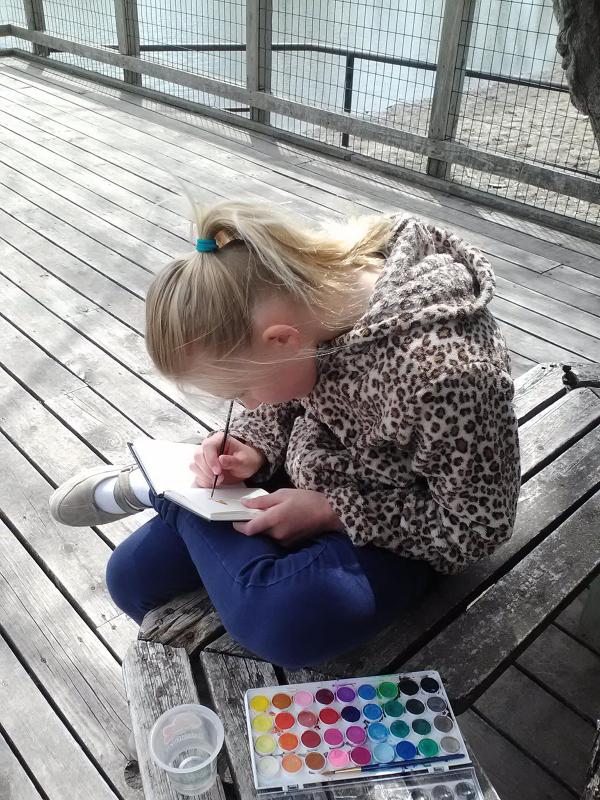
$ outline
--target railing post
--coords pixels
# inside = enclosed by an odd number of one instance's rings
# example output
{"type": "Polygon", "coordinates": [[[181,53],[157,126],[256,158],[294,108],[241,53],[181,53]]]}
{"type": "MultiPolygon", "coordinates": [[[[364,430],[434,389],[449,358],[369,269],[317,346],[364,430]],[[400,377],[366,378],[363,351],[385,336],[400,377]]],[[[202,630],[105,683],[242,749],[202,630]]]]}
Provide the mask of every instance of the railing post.
{"type": "MultiPolygon", "coordinates": [[[[432,139],[445,140],[452,140],[455,135],[460,112],[460,107],[465,75],[466,62],[475,12],[476,0],[446,0],[445,4],[430,117],[428,136],[432,139]]],[[[427,164],[427,174],[446,179],[449,178],[450,163],[429,157],[427,164]]]]}
{"type": "MultiPolygon", "coordinates": [[[[346,61],[344,85],[344,105],[343,109],[345,113],[350,113],[352,109],[353,84],[355,56],[351,54],[346,55],[346,61]]],[[[341,143],[343,147],[349,147],[349,133],[343,132],[341,139],[341,143]]]]}
{"type": "MultiPolygon", "coordinates": [[[[272,63],[272,0],[246,0],[246,72],[247,88],[252,91],[271,92],[272,63]]],[[[265,124],[270,124],[270,112],[256,108],[250,108],[250,119],[265,124]]]]}
{"type": "MultiPolygon", "coordinates": [[[[117,36],[119,51],[120,54],[139,57],[140,53],[140,42],[139,27],[137,7],[137,0],[114,0],[117,36]]],[[[123,78],[125,82],[133,85],[142,86],[142,74],[125,69],[123,71],[123,78]]]]}
{"type": "MultiPolygon", "coordinates": [[[[26,23],[29,30],[40,31],[45,31],[46,29],[43,0],[23,0],[26,23]]],[[[32,49],[33,54],[42,57],[48,57],[49,53],[49,49],[45,46],[34,43],[32,49]]]]}

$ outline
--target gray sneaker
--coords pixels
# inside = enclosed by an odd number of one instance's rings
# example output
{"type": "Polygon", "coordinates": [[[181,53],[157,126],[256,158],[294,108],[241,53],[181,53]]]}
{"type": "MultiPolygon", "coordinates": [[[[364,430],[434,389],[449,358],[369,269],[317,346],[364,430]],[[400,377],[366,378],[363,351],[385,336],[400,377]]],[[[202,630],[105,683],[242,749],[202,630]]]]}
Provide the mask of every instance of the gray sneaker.
{"type": "Polygon", "coordinates": [[[146,509],[137,499],[130,485],[129,479],[130,473],[138,467],[134,465],[123,467],[105,465],[83,471],[58,487],[51,496],[49,501],[51,516],[61,524],[77,527],[100,525],[118,520],[146,509]],[[123,509],[123,513],[115,514],[101,510],[96,504],[94,498],[96,488],[102,480],[117,477],[114,493],[117,504],[123,509]]]}

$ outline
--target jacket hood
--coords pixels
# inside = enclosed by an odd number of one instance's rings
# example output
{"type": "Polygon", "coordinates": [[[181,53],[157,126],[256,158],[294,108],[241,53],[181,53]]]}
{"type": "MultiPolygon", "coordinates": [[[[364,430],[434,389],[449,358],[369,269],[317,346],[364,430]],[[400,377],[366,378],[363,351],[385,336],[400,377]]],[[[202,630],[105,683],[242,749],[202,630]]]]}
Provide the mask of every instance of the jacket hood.
{"type": "Polygon", "coordinates": [[[495,278],[491,264],[478,249],[454,234],[450,234],[413,216],[402,214],[393,216],[394,222],[384,265],[375,285],[368,309],[351,330],[339,338],[348,344],[406,331],[416,325],[426,325],[474,315],[484,310],[492,298],[495,286],[495,278]]]}

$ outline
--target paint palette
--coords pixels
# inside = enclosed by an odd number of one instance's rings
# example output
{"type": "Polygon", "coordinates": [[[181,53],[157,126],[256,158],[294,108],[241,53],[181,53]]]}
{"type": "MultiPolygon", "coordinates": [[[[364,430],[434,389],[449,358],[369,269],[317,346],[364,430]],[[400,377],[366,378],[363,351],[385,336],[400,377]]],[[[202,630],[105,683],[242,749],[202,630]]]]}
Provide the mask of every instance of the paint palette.
{"type": "Polygon", "coordinates": [[[265,793],[287,792],[329,782],[399,778],[399,800],[481,800],[482,795],[460,731],[438,673],[428,671],[393,675],[344,679],[286,686],[275,686],[249,690],[245,697],[248,731],[255,787],[265,793]],[[429,776],[435,772],[437,783],[417,779],[416,774],[429,776]]]}

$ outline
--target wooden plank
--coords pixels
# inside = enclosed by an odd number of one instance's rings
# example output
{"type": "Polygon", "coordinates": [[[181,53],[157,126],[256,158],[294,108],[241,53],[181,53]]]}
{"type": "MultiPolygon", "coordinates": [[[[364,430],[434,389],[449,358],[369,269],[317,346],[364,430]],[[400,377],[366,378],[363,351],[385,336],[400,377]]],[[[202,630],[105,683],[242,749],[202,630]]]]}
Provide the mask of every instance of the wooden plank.
{"type": "MultiPolygon", "coordinates": [[[[169,142],[172,140],[169,138],[169,134],[167,132],[166,137],[166,141],[169,142]]],[[[271,180],[277,179],[275,178],[278,176],[271,174],[271,175],[271,180]]],[[[481,224],[481,220],[477,220],[477,225],[481,224]]],[[[122,110],[121,111],[121,117],[123,117],[124,116],[122,110]]],[[[499,226],[489,226],[492,227],[499,228],[499,226]]],[[[546,268],[548,268],[548,264],[546,260],[546,268]]],[[[121,105],[120,103],[119,108],[121,108],[122,104],[121,105]]],[[[145,112],[148,110],[144,109],[144,113],[145,112]]],[[[410,207],[410,203],[407,207],[407,208],[410,207]]],[[[293,191],[293,189],[290,189],[290,191],[293,191]]],[[[515,233],[513,230],[511,233],[515,233]]],[[[189,143],[188,146],[191,146],[189,143]]],[[[397,207],[397,202],[396,205],[397,207]]]]}
{"type": "Polygon", "coordinates": [[[536,366],[537,363],[513,351],[510,351],[511,370],[511,374],[514,379],[523,375],[532,368],[536,366]]]}
{"type": "MultiPolygon", "coordinates": [[[[177,800],[179,794],[172,789],[166,774],[155,765],[150,755],[148,737],[155,720],[172,706],[188,703],[198,703],[198,698],[188,658],[184,650],[147,642],[136,642],[129,648],[123,666],[123,671],[142,782],[146,797],[155,800],[177,800]]],[[[207,793],[193,796],[205,800],[224,800],[224,794],[219,777],[214,785],[207,793]]]]}
{"type": "Polygon", "coordinates": [[[48,800],[81,800],[81,787],[85,786],[86,796],[99,800],[118,800],[118,796],[110,787],[86,755],[36,686],[7,644],[4,638],[0,638],[0,700],[3,730],[27,765],[48,800]]]}
{"type": "Polygon", "coordinates": [[[496,225],[496,227],[497,227],[497,226],[496,225]]]}
{"type": "Polygon", "coordinates": [[[577,309],[581,309],[595,316],[600,316],[600,300],[597,295],[582,289],[557,281],[547,273],[538,273],[498,257],[492,257],[492,264],[496,275],[512,282],[516,285],[530,288],[543,295],[563,302],[577,309]]]}
{"type": "MultiPolygon", "coordinates": [[[[566,325],[574,329],[594,337],[598,340],[598,352],[600,352],[600,315],[600,300],[595,304],[597,314],[589,313],[580,308],[576,308],[562,301],[550,298],[543,294],[505,279],[497,274],[495,296],[524,307],[530,311],[534,311],[552,320],[559,320],[566,325]]],[[[543,280],[544,276],[536,276],[543,280]]]]}
{"type": "Polygon", "coordinates": [[[43,271],[20,253],[14,252],[8,262],[0,265],[0,275],[4,275],[8,280],[4,282],[7,288],[12,284],[20,287],[37,304],[39,309],[47,309],[106,352],[115,362],[124,366],[148,388],[156,390],[156,399],[159,403],[163,397],[171,401],[174,410],[180,410],[192,430],[202,427],[209,429],[222,425],[225,403],[208,403],[195,398],[192,402],[182,394],[171,381],[158,374],[149,356],[142,336],[110,315],[86,298],[82,300],[81,295],[53,276],[43,271]]]}
{"type": "Polygon", "coordinates": [[[600,276],[597,274],[586,274],[582,271],[564,265],[560,265],[550,269],[543,274],[561,283],[577,287],[594,294],[600,295],[600,276]]]}
{"type": "MultiPolygon", "coordinates": [[[[194,194],[203,193],[207,187],[213,198],[215,186],[227,195],[252,199],[271,200],[275,202],[293,204],[294,210],[308,217],[315,217],[314,201],[307,203],[303,199],[277,187],[268,181],[258,182],[258,177],[237,171],[240,162],[233,161],[231,169],[225,165],[226,159],[221,163],[200,162],[197,158],[191,159],[190,152],[172,143],[173,134],[161,140],[160,150],[156,149],[156,138],[149,135],[152,125],[147,123],[142,130],[137,130],[114,119],[108,127],[105,122],[99,122],[97,112],[84,110],[69,118],[67,126],[81,132],[87,129],[90,135],[144,156],[147,164],[162,164],[172,175],[176,175],[189,184],[199,185],[199,189],[194,188],[194,194]],[[229,177],[234,185],[228,184],[229,177]]],[[[46,97],[42,96],[36,104],[36,109],[48,115],[53,112],[44,110],[46,97]]],[[[192,142],[186,137],[188,146],[196,150],[201,145],[192,142]]],[[[0,97],[18,93],[0,90],[0,97]]],[[[18,99],[24,101],[22,96],[17,95],[18,99]]]]}
{"type": "MultiPolygon", "coordinates": [[[[118,463],[126,452],[126,442],[145,431],[130,422],[89,388],[86,384],[60,364],[4,319],[0,318],[0,362],[5,372],[3,379],[5,387],[8,374],[42,403],[66,426],[87,442],[88,447],[111,462],[118,463]]],[[[55,480],[60,483],[78,460],[71,461],[59,451],[48,455],[58,468],[62,463],[62,470],[56,473],[55,480]]],[[[4,425],[13,424],[19,427],[12,430],[23,430],[28,421],[20,418],[18,407],[6,407],[3,415],[4,425]]],[[[29,447],[35,447],[43,433],[43,429],[28,430],[29,447]]],[[[45,452],[41,446],[35,458],[42,459],[45,452]]],[[[79,448],[74,446],[71,454],[76,455],[79,448]]],[[[53,471],[46,465],[48,472],[53,471]]]]}
{"type": "Polygon", "coordinates": [[[520,327],[507,323],[496,317],[499,327],[507,342],[509,350],[517,352],[538,363],[555,363],[574,360],[582,361],[581,357],[577,357],[570,351],[552,344],[520,327]]]}
{"type": "Polygon", "coordinates": [[[596,735],[593,743],[592,752],[592,758],[588,770],[585,790],[582,796],[582,800],[598,800],[600,797],[600,722],[598,722],[596,728],[596,735]]]}
{"type": "MultiPolygon", "coordinates": [[[[198,427],[198,423],[156,390],[108,354],[111,350],[110,331],[103,328],[96,315],[102,312],[92,312],[87,305],[80,302],[70,309],[70,315],[76,315],[88,337],[81,334],[5,278],[0,276],[0,299],[4,316],[49,354],[122,412],[128,418],[143,425],[155,435],[167,438],[184,438],[189,431],[198,427]],[[108,353],[98,347],[88,336],[104,340],[108,353]]],[[[127,343],[139,339],[133,332],[116,328],[116,320],[110,319],[113,332],[121,333],[123,345],[115,338],[114,346],[123,349],[127,343]]],[[[55,303],[61,302],[59,295],[53,299],[55,303]]],[[[134,360],[131,354],[128,359],[132,364],[134,360]]]]}
{"type": "Polygon", "coordinates": [[[135,797],[124,782],[124,769],[127,759],[127,743],[130,733],[126,700],[119,665],[86,623],[35,562],[4,524],[0,523],[0,602],[4,634],[35,677],[37,684],[59,709],[62,717],[114,786],[127,797],[135,797]]]}
{"type": "Polygon", "coordinates": [[[144,297],[151,278],[149,273],[110,249],[102,246],[99,242],[43,209],[7,188],[3,188],[3,210],[36,231],[56,245],[62,248],[68,253],[84,262],[93,269],[103,273],[122,286],[126,286],[130,292],[140,298],[144,297]]]}
{"type": "MultiPolygon", "coordinates": [[[[353,165],[362,165],[372,170],[399,177],[411,184],[418,183],[450,195],[461,197],[479,205],[484,205],[568,232],[577,236],[595,240],[599,237],[596,228],[588,223],[563,216],[536,206],[527,206],[510,199],[491,194],[459,184],[444,182],[437,178],[355,152],[349,155],[347,149],[327,144],[318,140],[311,140],[289,131],[278,128],[277,133],[278,141],[319,153],[352,161],[353,165]]],[[[140,100],[147,99],[158,102],[165,102],[176,108],[203,115],[216,123],[230,124],[230,114],[214,106],[207,106],[152,90],[136,86],[136,93],[140,100]]],[[[53,65],[56,71],[88,81],[92,75],[98,83],[117,91],[121,89],[120,81],[100,73],[92,73],[71,63],[55,61],[53,65]]],[[[237,116],[234,120],[236,127],[265,135],[272,133],[269,128],[245,118],[237,116]]],[[[46,62],[27,51],[13,47],[12,55],[27,62],[45,66],[46,62]]]]}
{"type": "Polygon", "coordinates": [[[584,785],[594,727],[581,718],[514,667],[510,667],[480,699],[474,709],[484,720],[531,757],[548,773],[578,796],[584,785]]]}
{"type": "MultiPolygon", "coordinates": [[[[155,224],[150,217],[154,210],[159,217],[158,210],[147,204],[145,209],[147,217],[137,213],[132,213],[131,204],[127,202],[129,194],[118,187],[93,175],[87,176],[84,185],[82,172],[66,159],[56,156],[43,147],[23,139],[4,127],[0,127],[0,140],[3,144],[2,153],[2,162],[13,170],[50,190],[54,194],[89,211],[115,228],[107,239],[109,246],[122,252],[131,259],[154,272],[176,254],[190,249],[188,230],[182,225],[178,233],[174,234],[155,224]],[[139,247],[140,252],[134,255],[132,245],[139,247]],[[121,203],[113,201],[114,194],[121,198],[121,203]],[[146,252],[148,257],[140,258],[146,252]]],[[[29,182],[19,181],[18,192],[23,195],[30,196],[27,188],[33,186],[29,182]]],[[[55,207],[65,221],[75,217],[75,212],[66,215],[61,208],[55,207]]],[[[9,171],[8,185],[15,185],[15,174],[9,171]]]]}
{"type": "MultiPolygon", "coordinates": [[[[85,166],[91,169],[91,165],[100,158],[103,173],[113,181],[121,181],[124,186],[135,186],[135,190],[149,201],[159,203],[175,216],[168,217],[175,227],[164,226],[172,232],[179,234],[181,221],[181,205],[178,201],[177,188],[171,176],[150,163],[142,161],[132,152],[127,153],[100,139],[80,130],[69,127],[68,123],[58,122],[49,116],[49,106],[42,105],[42,114],[34,107],[23,105],[27,100],[15,92],[8,90],[1,85],[2,74],[0,71],[0,95],[6,100],[3,122],[7,126],[7,118],[23,126],[30,131],[30,136],[35,136],[37,141],[43,141],[46,146],[54,148],[60,147],[61,155],[66,150],[70,158],[74,149],[88,157],[85,166]],[[103,172],[105,163],[107,172],[103,172]]],[[[199,201],[213,200],[221,196],[213,191],[205,190],[199,201]]]]}
{"type": "Polygon", "coordinates": [[[194,655],[208,643],[223,633],[224,629],[207,593],[203,588],[201,591],[184,594],[158,608],[147,613],[140,627],[138,637],[141,640],[156,642],[166,645],[184,648],[190,657],[194,655]]]}
{"type": "Polygon", "coordinates": [[[554,624],[577,641],[580,642],[593,652],[600,656],[600,646],[595,636],[591,636],[583,627],[581,619],[584,610],[589,600],[590,595],[590,591],[589,587],[585,587],[565,609],[554,619],[554,624]]]}
{"type": "Polygon", "coordinates": [[[48,500],[52,488],[27,460],[4,436],[0,436],[0,456],[2,460],[4,478],[0,485],[0,511],[11,523],[20,540],[44,567],[45,571],[54,577],[93,624],[98,625],[120,613],[105,588],[105,567],[112,550],[90,529],[65,527],[54,521],[50,515],[48,500]]]}
{"type": "MultiPolygon", "coordinates": [[[[122,168],[97,155],[92,154],[83,148],[61,138],[48,130],[48,119],[30,112],[24,115],[29,121],[23,121],[19,115],[20,107],[11,106],[7,109],[0,111],[0,136],[11,134],[11,146],[23,154],[34,154],[39,157],[43,153],[46,165],[72,179],[77,176],[95,193],[132,212],[142,219],[171,233],[183,240],[182,250],[189,245],[189,222],[171,209],[179,198],[173,192],[160,187],[146,177],[134,174],[135,163],[124,163],[122,168]],[[32,119],[41,127],[33,124],[32,119]]],[[[66,131],[55,121],[53,130],[59,133],[66,131]]],[[[168,181],[168,176],[162,175],[162,181],[168,181]]],[[[105,149],[114,155],[115,150],[105,149]]]]}
{"type": "Polygon", "coordinates": [[[524,423],[566,394],[566,388],[563,382],[563,370],[561,364],[540,364],[515,380],[515,393],[513,402],[520,424],[524,423]]]}
{"type": "MultiPolygon", "coordinates": [[[[133,127],[131,118],[123,115],[122,109],[105,108],[102,104],[97,108],[85,98],[71,94],[74,115],[64,122],[65,127],[88,133],[94,138],[99,138],[116,146],[143,155],[150,164],[162,164],[173,175],[177,175],[187,183],[194,183],[213,192],[217,188],[222,193],[277,202],[293,202],[296,210],[308,216],[314,216],[314,204],[305,202],[287,191],[292,182],[284,180],[285,188],[284,192],[276,186],[276,173],[270,172],[271,180],[261,180],[257,170],[243,169],[243,163],[230,154],[219,154],[219,161],[215,160],[214,148],[177,130],[173,130],[155,122],[146,121],[142,127],[133,127]],[[99,115],[110,120],[110,125],[98,121],[99,115]],[[205,160],[200,164],[200,159],[191,157],[191,152],[205,160]],[[234,184],[234,188],[227,189],[229,178],[234,184]],[[155,145],[158,137],[161,142],[160,149],[155,145]],[[86,103],[83,110],[78,105],[82,103],[86,103]]],[[[27,95],[35,98],[37,112],[50,117],[55,110],[48,106],[47,97],[40,89],[32,88],[27,95]]],[[[19,104],[27,101],[23,94],[3,87],[0,95],[19,104]]]]}
{"type": "Polygon", "coordinates": [[[303,147],[291,145],[274,138],[272,133],[258,132],[255,128],[250,132],[246,132],[237,127],[198,113],[192,114],[168,102],[154,101],[130,92],[124,93],[120,85],[112,89],[105,85],[100,88],[96,80],[80,76],[74,78],[62,72],[18,58],[12,58],[4,63],[0,73],[13,77],[18,76],[19,81],[31,85],[44,85],[49,94],[59,92],[83,94],[122,109],[129,116],[140,115],[145,118],[149,114],[155,119],[162,117],[163,123],[171,125],[177,123],[178,128],[195,137],[201,136],[212,144],[215,149],[227,154],[235,153],[239,157],[266,164],[288,164],[305,161],[313,155],[303,147]]]}
{"type": "Polygon", "coordinates": [[[19,761],[9,747],[4,738],[0,734],[0,795],[6,800],[43,800],[19,761]]]}
{"type": "Polygon", "coordinates": [[[588,389],[578,389],[574,395],[564,396],[550,406],[540,410],[534,418],[522,425],[520,430],[521,448],[520,446],[522,479],[527,480],[533,470],[538,470],[597,425],[600,420],[600,398],[588,389]],[[544,455],[541,461],[539,456],[543,451],[544,455]],[[565,403],[568,407],[565,413],[565,403]]]}
{"type": "MultiPolygon", "coordinates": [[[[438,189],[432,187],[426,188],[413,182],[411,172],[404,181],[396,175],[387,175],[372,163],[368,166],[353,160],[352,163],[330,159],[323,155],[319,155],[302,166],[302,171],[328,169],[338,176],[332,183],[344,183],[351,186],[355,180],[361,182],[367,187],[371,185],[373,193],[391,189],[441,208],[438,213],[443,214],[447,211],[462,218],[463,224],[489,234],[490,238],[517,245],[524,251],[547,258],[551,257],[564,264],[597,272],[600,257],[600,248],[598,244],[546,225],[541,225],[524,218],[525,207],[522,212],[516,206],[510,214],[486,206],[480,201],[448,194],[450,187],[441,183],[438,189]]],[[[483,197],[481,192],[476,197],[483,197]]]]}
{"type": "Polygon", "coordinates": [[[549,625],[529,646],[520,656],[517,662],[518,666],[534,680],[568,705],[582,717],[593,724],[600,718],[600,657],[554,625],[549,625]]]}
{"type": "Polygon", "coordinates": [[[203,651],[201,655],[201,663],[206,676],[215,711],[221,719],[226,731],[225,743],[228,761],[239,800],[249,800],[255,797],[255,792],[249,756],[243,699],[245,692],[251,688],[278,684],[278,679],[272,665],[266,662],[208,651],[203,651]]]}
{"type": "Polygon", "coordinates": [[[124,613],[122,613],[112,619],[106,621],[96,628],[97,632],[101,639],[110,649],[120,664],[123,660],[130,645],[136,641],[139,627],[133,620],[124,613]]]}
{"type": "MultiPolygon", "coordinates": [[[[458,0],[459,2],[449,3],[444,6],[442,25],[440,34],[434,88],[429,117],[428,136],[433,139],[454,140],[460,114],[467,58],[476,6],[474,0],[458,0]]],[[[450,162],[428,159],[426,173],[445,179],[450,179],[450,162]]]]}
{"type": "MultiPolygon", "coordinates": [[[[256,161],[260,152],[268,154],[270,166],[274,163],[288,167],[294,162],[307,162],[309,158],[315,161],[323,158],[322,152],[315,152],[316,144],[299,137],[292,137],[299,145],[287,144],[289,133],[277,131],[278,141],[273,140],[268,131],[259,133],[257,124],[244,120],[238,120],[235,127],[206,115],[214,110],[184,103],[182,107],[197,112],[191,115],[173,104],[178,102],[176,98],[167,98],[167,103],[152,100],[130,93],[123,95],[120,86],[108,90],[105,84],[101,91],[101,99],[105,103],[110,92],[112,102],[123,108],[127,106],[128,113],[134,113],[133,108],[137,105],[141,114],[158,114],[171,120],[183,121],[187,130],[201,128],[203,138],[210,137],[215,146],[231,151],[236,148],[248,158],[256,161]],[[237,126],[242,122],[252,129],[247,134],[237,126]]],[[[441,191],[424,188],[414,183],[415,176],[409,173],[408,179],[401,184],[396,174],[391,178],[380,170],[382,165],[372,161],[366,171],[368,182],[393,182],[394,189],[402,186],[404,193],[410,196],[429,197],[436,196],[441,198],[444,206],[453,205],[477,218],[477,225],[492,219],[497,215],[501,221],[497,229],[504,229],[510,237],[519,236],[527,226],[535,232],[529,238],[536,236],[542,240],[542,247],[547,248],[549,243],[565,239],[571,243],[572,249],[562,251],[576,257],[586,257],[579,254],[590,251],[600,253],[600,248],[593,243],[547,228],[524,221],[522,208],[516,208],[516,218],[458,197],[448,195],[448,185],[439,184],[441,191]],[[520,229],[516,230],[515,218],[519,221],[520,229]]],[[[18,73],[27,81],[32,80],[32,70],[36,69],[36,77],[52,91],[52,84],[67,87],[78,93],[84,93],[86,86],[90,94],[99,95],[96,82],[86,78],[84,72],[78,73],[76,82],[63,73],[56,70],[51,73],[44,64],[43,71],[33,65],[31,59],[26,60],[13,58],[8,63],[12,75],[18,73]]],[[[329,148],[337,159],[342,155],[348,155],[337,148],[329,148]]],[[[353,174],[363,168],[353,159],[351,169],[353,174]]],[[[347,170],[346,162],[337,161],[338,168],[347,170]]],[[[462,187],[453,187],[460,191],[469,191],[462,187]]],[[[490,201],[489,197],[482,195],[483,201],[490,201]]],[[[192,134],[197,138],[197,130],[192,134]]]]}
{"type": "Polygon", "coordinates": [[[321,160],[310,162],[294,169],[295,173],[300,171],[306,180],[310,179],[316,186],[329,187],[330,191],[334,189],[342,196],[350,198],[354,197],[363,204],[382,211],[404,208],[443,228],[448,228],[463,237],[488,255],[497,256],[522,265],[537,272],[545,272],[560,263],[542,254],[533,253],[524,248],[513,244],[515,237],[506,237],[506,241],[498,239],[496,235],[505,235],[498,227],[454,210],[444,204],[444,196],[440,194],[440,199],[435,203],[415,197],[408,197],[395,188],[383,186],[375,182],[376,178],[366,171],[359,176],[354,174],[350,175],[334,162],[328,163],[321,160]]]}
{"type": "Polygon", "coordinates": [[[141,73],[249,105],[293,117],[302,121],[328,127],[373,141],[395,146],[438,159],[465,165],[486,172],[491,172],[564,194],[595,202],[597,194],[597,183],[591,180],[570,175],[501,155],[480,151],[455,142],[438,141],[366,120],[312,106],[258,91],[250,91],[246,88],[130,56],[125,56],[108,50],[13,26],[13,34],[18,37],[56,49],[141,73]]]}
{"type": "Polygon", "coordinates": [[[108,313],[142,335],[145,327],[145,310],[143,300],[59,247],[39,233],[8,214],[0,211],[0,224],[4,241],[0,241],[0,257],[5,261],[10,261],[18,250],[21,263],[25,257],[33,270],[35,264],[40,270],[44,270],[65,283],[94,304],[100,306],[108,313]]]}
{"type": "MultiPolygon", "coordinates": [[[[578,360],[595,360],[598,356],[600,345],[599,339],[578,331],[573,328],[516,304],[495,296],[490,305],[490,309],[497,319],[523,331],[527,331],[540,339],[542,344],[549,350],[567,352],[571,354],[570,361],[579,356],[578,360]]],[[[548,361],[569,360],[569,357],[562,357],[550,356],[539,360],[548,361]]],[[[508,343],[512,346],[510,337],[507,337],[508,343]]],[[[574,314],[578,313],[573,309],[574,314]]]]}
{"type": "Polygon", "coordinates": [[[437,668],[443,676],[446,689],[456,710],[461,711],[471,706],[477,698],[493,681],[515,655],[521,652],[553,615],[566,605],[584,583],[600,571],[600,545],[597,534],[597,522],[600,511],[600,493],[586,502],[503,577],[482,594],[461,614],[404,665],[405,669],[437,668]],[[469,670],[465,673],[464,664],[469,663],[469,670]]]}
{"type": "Polygon", "coordinates": [[[378,674],[402,659],[403,652],[414,652],[491,583],[497,574],[502,574],[556,522],[564,518],[577,503],[578,499],[598,488],[598,466],[600,455],[600,442],[597,433],[591,432],[524,484],[521,490],[513,536],[490,557],[472,565],[461,575],[438,579],[437,585],[421,600],[418,608],[398,615],[393,624],[372,638],[366,647],[352,652],[335,662],[320,665],[319,670],[329,676],[348,674],[378,674]],[[560,480],[561,492],[557,491],[557,480],[560,480]],[[538,502],[541,496],[545,502],[538,502]]]}
{"type": "Polygon", "coordinates": [[[596,648],[600,648],[600,578],[596,577],[589,585],[589,591],[586,602],[580,620],[580,625],[585,637],[594,644],[596,648]]]}
{"type": "Polygon", "coordinates": [[[500,796],[504,800],[519,800],[525,798],[532,800],[573,800],[573,795],[566,787],[557,781],[510,741],[499,733],[478,715],[472,711],[467,711],[457,719],[463,734],[500,796]]]}
{"type": "MultiPolygon", "coordinates": [[[[87,446],[70,431],[78,428],[78,419],[83,418],[83,429],[88,423],[88,416],[80,412],[82,401],[66,402],[63,409],[65,420],[58,419],[36,398],[29,393],[0,366],[0,390],[6,399],[0,414],[0,430],[9,441],[16,442],[29,460],[52,483],[48,491],[84,468],[103,464],[103,457],[87,446]]],[[[102,527],[103,538],[113,544],[119,543],[132,530],[126,519],[102,527]]],[[[113,430],[101,425],[103,440],[111,441],[113,430]]],[[[91,405],[91,424],[98,428],[101,415],[95,416],[95,407],[91,405]]],[[[117,457],[122,461],[126,460],[125,442],[117,457]]],[[[137,526],[141,525],[147,518],[142,514],[138,516],[137,526]]],[[[25,348],[17,354],[23,359],[30,348],[25,348]]],[[[4,340],[1,327],[7,323],[0,319],[0,341],[4,340]]],[[[63,407],[60,396],[56,406],[63,407]]],[[[87,409],[84,396],[83,407],[87,409]]],[[[26,362],[28,370],[31,365],[26,362]]]]}
{"type": "Polygon", "coordinates": [[[117,207],[81,187],[77,187],[49,170],[35,167],[30,160],[4,146],[0,151],[0,161],[3,165],[0,174],[1,183],[15,194],[2,207],[11,214],[13,205],[19,206],[18,196],[43,208],[51,208],[54,214],[75,228],[84,232],[108,249],[122,256],[142,268],[152,276],[171,259],[174,254],[184,248],[183,240],[178,240],[168,251],[160,240],[171,236],[166,232],[158,229],[117,207]],[[144,230],[154,239],[149,242],[143,240],[135,234],[143,234],[144,230]],[[35,180],[27,176],[28,171],[36,174],[35,180]],[[121,228],[121,224],[127,225],[131,233],[121,228]],[[70,198],[78,198],[77,204],[70,198]],[[63,198],[61,192],[69,197],[63,198]]]}

